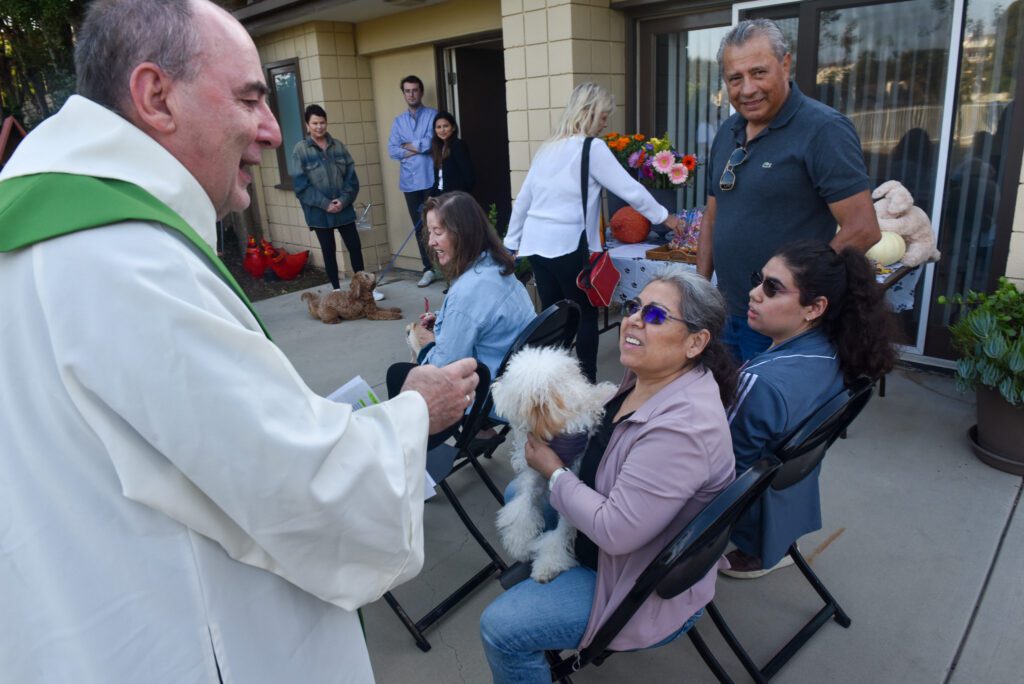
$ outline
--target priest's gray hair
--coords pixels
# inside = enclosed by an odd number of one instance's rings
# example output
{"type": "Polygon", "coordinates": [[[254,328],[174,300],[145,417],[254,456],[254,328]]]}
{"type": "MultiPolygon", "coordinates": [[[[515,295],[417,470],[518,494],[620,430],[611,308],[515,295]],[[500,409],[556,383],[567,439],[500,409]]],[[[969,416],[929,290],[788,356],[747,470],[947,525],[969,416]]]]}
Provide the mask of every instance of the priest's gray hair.
{"type": "Polygon", "coordinates": [[[717,61],[722,67],[724,51],[727,47],[733,46],[738,47],[743,45],[753,38],[767,38],[773,53],[780,62],[790,52],[790,48],[784,35],[776,23],[770,19],[758,18],[741,21],[723,37],[717,55],[717,61]]]}
{"type": "Polygon", "coordinates": [[[129,96],[129,83],[132,72],[140,63],[153,62],[173,79],[189,82],[195,78],[201,66],[201,38],[194,23],[193,0],[95,0],[90,5],[76,41],[75,60],[78,93],[124,116],[129,96]]]}

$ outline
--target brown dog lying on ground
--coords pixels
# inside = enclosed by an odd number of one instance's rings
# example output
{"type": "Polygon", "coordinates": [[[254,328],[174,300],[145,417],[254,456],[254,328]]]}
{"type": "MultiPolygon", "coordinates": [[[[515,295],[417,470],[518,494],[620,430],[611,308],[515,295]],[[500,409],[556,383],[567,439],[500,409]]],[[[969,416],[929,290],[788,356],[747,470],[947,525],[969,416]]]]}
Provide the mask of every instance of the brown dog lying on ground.
{"type": "Polygon", "coordinates": [[[326,324],[336,324],[344,320],[353,320],[365,318],[372,320],[396,320],[401,318],[401,308],[379,308],[373,299],[372,294],[376,280],[372,273],[361,271],[354,275],[348,291],[333,291],[324,295],[308,292],[302,294],[301,299],[307,302],[311,316],[320,320],[326,324]]]}

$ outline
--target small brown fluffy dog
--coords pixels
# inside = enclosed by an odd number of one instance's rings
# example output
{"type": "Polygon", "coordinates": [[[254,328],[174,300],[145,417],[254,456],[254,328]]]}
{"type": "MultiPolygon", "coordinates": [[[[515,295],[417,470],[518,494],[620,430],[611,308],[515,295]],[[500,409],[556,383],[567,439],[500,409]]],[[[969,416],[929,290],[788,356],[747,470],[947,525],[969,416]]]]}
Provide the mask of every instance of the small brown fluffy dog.
{"type": "Polygon", "coordinates": [[[324,294],[307,292],[302,294],[301,299],[307,302],[311,316],[320,320],[326,324],[336,324],[344,320],[355,320],[365,318],[372,320],[397,320],[401,318],[401,308],[378,308],[372,296],[376,280],[372,273],[361,271],[354,275],[348,291],[334,291],[324,294]]]}

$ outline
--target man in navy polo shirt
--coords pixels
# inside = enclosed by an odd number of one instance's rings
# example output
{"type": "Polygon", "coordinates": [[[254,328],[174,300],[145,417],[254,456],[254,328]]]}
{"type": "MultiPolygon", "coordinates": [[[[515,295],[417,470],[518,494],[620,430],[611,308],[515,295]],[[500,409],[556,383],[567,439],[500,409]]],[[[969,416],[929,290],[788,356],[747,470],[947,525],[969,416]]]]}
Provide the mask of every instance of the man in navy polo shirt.
{"type": "Polygon", "coordinates": [[[764,18],[742,21],[723,38],[717,57],[735,114],[721,124],[712,145],[708,164],[709,194],[699,241],[697,271],[709,278],[714,271],[726,300],[729,314],[723,341],[737,359],[745,361],[768,347],[771,340],[749,329],[746,318],[752,271],[759,271],[779,247],[799,239],[815,239],[830,243],[835,250],[851,245],[865,252],[881,238],[874,210],[860,141],[850,120],[833,109],[803,95],[789,78],[792,58],[783,35],[775,23],[764,18]]]}

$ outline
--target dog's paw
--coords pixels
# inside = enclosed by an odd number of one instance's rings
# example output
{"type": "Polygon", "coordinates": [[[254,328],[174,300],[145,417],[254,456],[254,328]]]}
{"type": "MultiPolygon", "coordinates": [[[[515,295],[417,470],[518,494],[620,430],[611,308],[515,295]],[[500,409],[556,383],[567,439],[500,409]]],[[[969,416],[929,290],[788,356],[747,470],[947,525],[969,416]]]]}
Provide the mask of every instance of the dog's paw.
{"type": "MultiPolygon", "coordinates": [[[[547,583],[566,570],[577,565],[576,559],[567,546],[565,536],[566,532],[562,530],[560,524],[559,528],[546,532],[534,540],[532,547],[533,558],[531,578],[540,583],[547,583]]],[[[575,532],[570,527],[569,533],[575,532]]]]}

